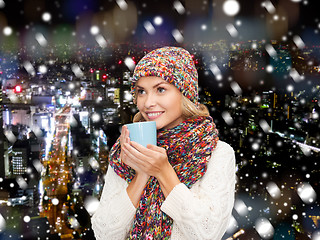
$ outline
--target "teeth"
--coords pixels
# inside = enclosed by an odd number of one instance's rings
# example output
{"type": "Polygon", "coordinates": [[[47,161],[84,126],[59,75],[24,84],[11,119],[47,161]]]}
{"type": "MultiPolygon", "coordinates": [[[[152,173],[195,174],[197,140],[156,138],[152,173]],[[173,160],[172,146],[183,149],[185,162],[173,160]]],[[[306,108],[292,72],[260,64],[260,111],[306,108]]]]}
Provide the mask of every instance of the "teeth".
{"type": "Polygon", "coordinates": [[[150,117],[154,117],[157,116],[161,114],[161,112],[157,112],[159,113],[148,113],[149,118],[150,117]]]}

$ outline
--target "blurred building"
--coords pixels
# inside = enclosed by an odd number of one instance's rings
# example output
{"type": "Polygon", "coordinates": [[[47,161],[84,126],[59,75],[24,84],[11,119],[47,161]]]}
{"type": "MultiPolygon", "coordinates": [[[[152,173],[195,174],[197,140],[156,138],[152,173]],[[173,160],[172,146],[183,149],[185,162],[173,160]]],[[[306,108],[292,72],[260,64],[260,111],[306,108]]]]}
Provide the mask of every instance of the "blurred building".
{"type": "Polygon", "coordinates": [[[4,178],[5,174],[5,170],[4,155],[5,154],[4,147],[5,138],[4,134],[3,123],[3,104],[2,87],[2,79],[0,76],[0,178],[4,178]]]}
{"type": "Polygon", "coordinates": [[[9,165],[9,169],[10,177],[13,177],[21,175],[26,174],[27,170],[29,150],[27,144],[26,146],[22,147],[24,146],[13,147],[9,158],[10,160],[9,165]]]}

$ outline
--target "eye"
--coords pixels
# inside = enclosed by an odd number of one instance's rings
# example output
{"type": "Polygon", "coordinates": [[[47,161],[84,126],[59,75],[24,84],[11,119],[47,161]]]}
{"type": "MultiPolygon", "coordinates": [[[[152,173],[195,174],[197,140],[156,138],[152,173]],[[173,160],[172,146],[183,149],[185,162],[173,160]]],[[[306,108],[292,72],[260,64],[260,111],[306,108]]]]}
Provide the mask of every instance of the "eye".
{"type": "Polygon", "coordinates": [[[146,92],[142,89],[138,89],[137,91],[138,95],[144,94],[146,92]]]}
{"type": "Polygon", "coordinates": [[[159,87],[158,90],[159,93],[163,93],[167,90],[165,88],[159,87]]]}

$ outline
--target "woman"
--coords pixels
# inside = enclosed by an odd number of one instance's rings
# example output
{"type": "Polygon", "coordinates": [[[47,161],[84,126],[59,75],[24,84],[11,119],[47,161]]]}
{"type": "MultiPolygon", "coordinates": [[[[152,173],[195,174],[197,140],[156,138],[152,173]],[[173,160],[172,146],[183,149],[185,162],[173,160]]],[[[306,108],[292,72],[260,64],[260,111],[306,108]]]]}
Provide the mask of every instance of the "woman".
{"type": "Polygon", "coordinates": [[[132,95],[139,111],[133,121],[155,121],[157,128],[157,146],[151,145],[144,147],[130,140],[128,128],[123,125],[121,136],[110,152],[110,166],[106,175],[105,184],[98,209],[92,218],[92,226],[97,240],[104,239],[170,239],[174,240],[183,239],[221,239],[228,225],[234,201],[235,175],[235,159],[233,149],[227,144],[218,139],[218,133],[206,107],[198,102],[198,75],[191,56],[186,50],[176,47],[165,47],[152,51],[141,59],[134,70],[132,86],[132,95]]]}

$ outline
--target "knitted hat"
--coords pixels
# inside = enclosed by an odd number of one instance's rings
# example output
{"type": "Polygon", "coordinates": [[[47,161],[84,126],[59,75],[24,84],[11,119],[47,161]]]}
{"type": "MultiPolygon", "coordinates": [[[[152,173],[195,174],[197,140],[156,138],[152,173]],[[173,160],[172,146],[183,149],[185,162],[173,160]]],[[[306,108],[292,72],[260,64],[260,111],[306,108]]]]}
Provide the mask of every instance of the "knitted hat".
{"type": "Polygon", "coordinates": [[[165,47],[157,49],[150,52],[141,59],[136,66],[133,74],[133,78],[131,88],[131,92],[135,100],[135,84],[139,79],[140,77],[149,76],[154,76],[159,77],[172,84],[176,86],[182,93],[186,97],[190,100],[197,105],[198,103],[198,74],[196,69],[192,58],[189,52],[182,48],[176,47],[165,47]]]}

